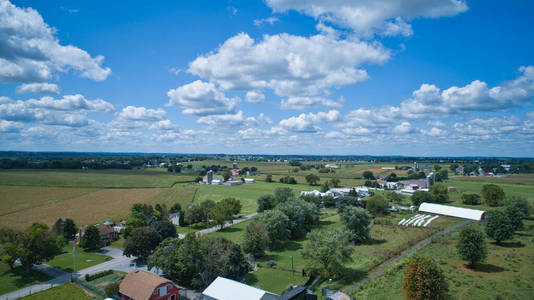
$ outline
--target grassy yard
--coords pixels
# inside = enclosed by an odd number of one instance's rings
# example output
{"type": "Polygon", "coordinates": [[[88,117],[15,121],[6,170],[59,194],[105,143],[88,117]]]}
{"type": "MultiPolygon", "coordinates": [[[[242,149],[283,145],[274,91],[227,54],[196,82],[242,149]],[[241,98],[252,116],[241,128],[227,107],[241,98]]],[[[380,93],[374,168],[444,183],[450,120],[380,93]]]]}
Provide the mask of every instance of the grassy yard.
{"type": "Polygon", "coordinates": [[[166,172],[166,169],[140,169],[138,170],[4,170],[0,171],[0,185],[31,186],[60,187],[107,188],[141,188],[170,187],[175,183],[193,182],[194,176],[184,176],[166,172]]]}
{"type": "MultiPolygon", "coordinates": [[[[106,261],[111,259],[111,257],[92,252],[87,252],[80,248],[76,246],[76,270],[81,270],[106,261]]],[[[67,272],[72,272],[74,260],[73,251],[72,245],[67,245],[64,249],[64,253],[45,263],[53,266],[63,270],[67,272]]]]}
{"type": "MultiPolygon", "coordinates": [[[[517,233],[514,239],[506,242],[503,246],[498,246],[488,239],[488,260],[474,270],[466,269],[465,262],[457,255],[456,246],[458,235],[458,231],[438,239],[426,247],[417,252],[418,255],[432,257],[438,262],[446,277],[449,287],[450,299],[531,299],[534,294],[534,245],[534,218],[525,222],[526,229],[517,233]]],[[[372,281],[363,287],[354,295],[356,299],[404,299],[402,292],[403,268],[403,262],[391,269],[384,275],[372,281]]],[[[476,227],[484,227],[477,224],[476,227]]]]}
{"type": "Polygon", "coordinates": [[[102,298],[90,295],[83,289],[72,283],[67,283],[48,290],[44,291],[28,296],[19,299],[30,300],[47,300],[51,299],[74,300],[87,300],[100,299],[102,298]]]}
{"type": "MultiPolygon", "coordinates": [[[[341,282],[333,282],[334,286],[341,288],[348,287],[354,281],[362,277],[372,268],[394,256],[435,232],[456,223],[458,219],[446,218],[439,218],[427,228],[402,227],[390,225],[395,223],[401,218],[406,216],[393,214],[389,216],[377,219],[371,230],[372,242],[354,246],[353,261],[347,265],[350,276],[341,282]]],[[[302,271],[307,263],[300,253],[307,240],[301,240],[288,242],[282,250],[267,252],[266,256],[258,260],[259,267],[256,271],[247,275],[245,279],[246,283],[253,286],[259,286],[264,289],[280,294],[291,284],[304,284],[308,278],[302,276],[302,271]],[[276,266],[271,268],[265,263],[274,259],[276,266]],[[295,273],[291,272],[291,264],[292,260],[295,273]]],[[[248,221],[224,229],[210,234],[226,238],[237,243],[242,243],[245,228],[248,221]]],[[[334,214],[321,219],[319,229],[331,229],[343,226],[338,215],[334,214]]]]}
{"type": "Polygon", "coordinates": [[[53,279],[47,275],[33,270],[29,273],[24,272],[24,271],[20,265],[16,266],[14,270],[10,270],[9,266],[1,261],[0,264],[0,295],[16,290],[39,283],[45,281],[53,279]]]}

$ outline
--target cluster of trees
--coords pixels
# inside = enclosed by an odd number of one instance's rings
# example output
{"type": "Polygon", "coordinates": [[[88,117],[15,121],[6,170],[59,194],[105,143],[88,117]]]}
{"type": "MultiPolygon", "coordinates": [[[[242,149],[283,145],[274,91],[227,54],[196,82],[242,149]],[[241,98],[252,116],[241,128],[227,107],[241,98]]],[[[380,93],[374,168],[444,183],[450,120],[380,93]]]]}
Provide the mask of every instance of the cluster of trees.
{"type": "Polygon", "coordinates": [[[210,224],[210,220],[212,220],[222,228],[227,221],[231,221],[240,213],[242,206],[241,202],[234,198],[226,198],[216,203],[212,200],[206,200],[200,203],[195,203],[189,206],[185,211],[183,215],[183,225],[190,225],[200,223],[204,223],[206,227],[210,224]]]}
{"type": "Polygon", "coordinates": [[[75,223],[72,219],[68,218],[64,220],[60,217],[53,225],[51,229],[52,232],[58,235],[64,237],[65,241],[69,241],[73,240],[78,229],[77,228],[75,223]]]}
{"type": "Polygon", "coordinates": [[[324,192],[328,191],[331,188],[329,187],[333,187],[335,188],[340,187],[340,180],[336,178],[332,178],[332,179],[325,181],[321,186],[321,191],[324,192]]]}
{"type": "Polygon", "coordinates": [[[239,281],[249,270],[249,266],[239,245],[235,243],[223,238],[205,235],[197,237],[193,234],[189,234],[184,239],[170,238],[165,240],[157,246],[153,254],[148,257],[147,263],[149,268],[155,267],[161,270],[170,279],[186,286],[198,289],[202,289],[209,285],[217,276],[221,276],[239,281]]]}
{"type": "Polygon", "coordinates": [[[531,207],[526,199],[519,197],[510,197],[507,202],[504,210],[495,210],[487,212],[485,217],[486,223],[485,228],[486,234],[497,242],[497,244],[501,244],[502,241],[510,239],[514,236],[514,232],[523,228],[523,219],[531,214],[531,207]]]}
{"type": "Polygon", "coordinates": [[[50,230],[46,224],[40,223],[33,223],[27,230],[20,232],[5,228],[0,230],[0,242],[1,246],[0,255],[3,262],[9,265],[10,269],[14,269],[15,262],[18,258],[25,272],[29,272],[35,263],[52,259],[57,255],[61,254],[64,243],[64,239],[63,234],[58,234],[50,230]]]}
{"type": "Polygon", "coordinates": [[[429,192],[423,191],[417,191],[411,196],[411,200],[414,206],[419,206],[422,202],[439,203],[444,203],[449,200],[449,196],[447,187],[442,184],[438,183],[430,186],[429,192]]]}
{"type": "Polygon", "coordinates": [[[5,158],[0,160],[0,169],[80,169],[84,167],[91,169],[131,169],[132,165],[128,160],[128,163],[121,161],[93,160],[89,161],[74,159],[52,160],[35,161],[24,159],[15,159],[5,158]]]}
{"type": "MultiPolygon", "coordinates": [[[[155,209],[150,205],[140,203],[136,203],[132,207],[129,214],[126,219],[125,239],[126,237],[124,255],[129,256],[137,256],[143,261],[150,255],[160,242],[168,238],[176,237],[176,228],[168,219],[168,213],[180,212],[181,208],[179,204],[175,204],[168,210],[165,204],[156,204],[155,209]]],[[[90,230],[92,236],[94,231],[98,232],[94,226],[87,226],[84,237],[88,236],[90,230]]]]}
{"type": "Polygon", "coordinates": [[[287,241],[291,239],[299,239],[304,237],[319,221],[319,210],[316,205],[297,199],[291,189],[287,188],[277,188],[273,195],[264,195],[258,198],[258,211],[264,213],[248,224],[245,233],[243,246],[246,252],[252,254],[257,257],[261,257],[267,248],[272,250],[280,248],[287,241]]]}
{"type": "Polygon", "coordinates": [[[286,176],[279,179],[280,184],[281,183],[290,184],[296,184],[298,183],[294,177],[288,176],[286,176]]]}

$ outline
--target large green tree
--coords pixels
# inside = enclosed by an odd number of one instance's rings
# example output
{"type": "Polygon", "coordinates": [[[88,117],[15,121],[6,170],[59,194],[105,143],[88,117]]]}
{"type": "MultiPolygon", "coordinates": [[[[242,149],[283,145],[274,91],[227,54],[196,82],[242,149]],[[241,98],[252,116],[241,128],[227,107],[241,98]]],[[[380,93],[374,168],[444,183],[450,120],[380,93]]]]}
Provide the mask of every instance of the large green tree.
{"type": "Polygon", "coordinates": [[[305,176],[305,179],[309,185],[317,185],[317,184],[320,180],[319,176],[318,176],[315,174],[309,174],[305,176]]]}
{"type": "Polygon", "coordinates": [[[525,198],[519,197],[514,196],[509,198],[506,205],[505,211],[511,222],[514,230],[519,230],[523,228],[523,219],[530,215],[530,206],[528,202],[525,198]]]}
{"type": "Polygon", "coordinates": [[[430,187],[430,192],[435,202],[440,203],[444,203],[448,201],[449,197],[448,190],[446,186],[440,183],[436,183],[430,187]]]}
{"type": "Polygon", "coordinates": [[[483,186],[481,194],[486,204],[490,206],[499,206],[504,204],[505,195],[504,191],[500,186],[493,184],[487,184],[483,186]]]}
{"type": "Polygon", "coordinates": [[[340,214],[342,222],[346,228],[352,233],[352,240],[356,242],[362,242],[370,238],[369,229],[369,225],[371,221],[372,217],[368,214],[366,210],[360,207],[348,206],[340,214]]]}
{"type": "Polygon", "coordinates": [[[351,261],[351,255],[354,248],[349,244],[353,234],[345,229],[339,229],[327,230],[314,230],[307,234],[307,238],[308,242],[303,246],[302,255],[307,261],[307,265],[306,269],[319,274],[324,278],[339,278],[345,268],[344,264],[351,261]]]}
{"type": "Polygon", "coordinates": [[[480,231],[470,226],[463,229],[460,233],[458,242],[457,247],[458,252],[462,259],[469,261],[469,266],[472,267],[476,264],[481,262],[485,260],[487,256],[487,248],[485,238],[485,234],[481,231],[480,231]]]}
{"type": "Polygon", "coordinates": [[[124,246],[124,255],[128,257],[133,256],[137,257],[143,261],[145,261],[158,245],[161,241],[161,237],[155,229],[150,227],[140,227],[133,230],[130,235],[126,240],[124,246]]]}
{"type": "Polygon", "coordinates": [[[423,191],[415,191],[411,197],[411,200],[414,206],[419,206],[421,203],[426,202],[434,202],[434,200],[432,196],[429,192],[423,191]]]}
{"type": "Polygon", "coordinates": [[[362,173],[363,179],[371,180],[374,180],[375,178],[372,171],[365,171],[362,173]]]}
{"type": "Polygon", "coordinates": [[[385,198],[380,195],[375,195],[367,199],[366,208],[371,214],[376,215],[381,215],[389,213],[388,208],[388,202],[385,198]]]}
{"type": "Polygon", "coordinates": [[[84,231],[80,241],[80,246],[85,249],[88,250],[95,250],[100,248],[101,247],[99,231],[95,225],[90,225],[86,227],[85,231],[84,231]]]}
{"type": "Polygon", "coordinates": [[[266,250],[269,245],[270,241],[266,226],[259,218],[255,218],[247,224],[243,238],[243,249],[246,253],[250,253],[255,257],[260,257],[264,256],[266,250]]]}
{"type": "Polygon", "coordinates": [[[266,194],[259,197],[257,201],[258,208],[258,212],[263,212],[263,211],[272,209],[277,205],[276,200],[274,196],[270,194],[266,194]]]}
{"type": "Polygon", "coordinates": [[[448,290],[448,286],[446,282],[445,277],[439,267],[431,258],[414,256],[404,267],[404,277],[402,286],[406,300],[422,300],[435,299],[437,300],[446,299],[448,290]]]}
{"type": "Polygon", "coordinates": [[[74,221],[72,219],[68,218],[66,218],[63,225],[63,235],[66,241],[70,241],[74,239],[75,235],[77,232],[77,228],[74,221]]]}
{"type": "Polygon", "coordinates": [[[26,271],[30,271],[34,263],[41,261],[49,260],[60,254],[64,243],[63,237],[50,232],[47,225],[40,223],[33,223],[27,231],[20,238],[18,246],[18,257],[20,260],[22,265],[26,271]]]}
{"type": "Polygon", "coordinates": [[[260,217],[265,225],[270,242],[269,248],[272,250],[278,249],[282,246],[285,241],[289,240],[291,233],[289,229],[289,218],[282,211],[274,209],[276,210],[271,210],[265,211],[263,215],[260,217]]]}
{"type": "Polygon", "coordinates": [[[284,202],[291,200],[295,198],[295,195],[292,189],[287,187],[278,187],[280,188],[276,188],[274,192],[274,196],[276,200],[276,204],[284,202]]]}
{"type": "Polygon", "coordinates": [[[177,231],[176,233],[176,228],[174,224],[167,220],[162,220],[154,223],[152,227],[153,227],[160,236],[162,241],[163,240],[169,237],[176,237],[177,231]]]}
{"type": "Polygon", "coordinates": [[[490,211],[486,213],[485,220],[485,229],[486,233],[489,237],[493,239],[499,244],[504,240],[512,238],[514,234],[514,227],[511,220],[505,212],[501,211],[490,211]]]}
{"type": "Polygon", "coordinates": [[[289,219],[289,229],[291,233],[291,237],[295,239],[301,238],[305,236],[307,232],[311,230],[312,226],[318,224],[319,220],[319,212],[318,208],[314,205],[300,200],[292,200],[290,201],[284,202],[277,205],[276,209],[282,211],[289,219]]]}

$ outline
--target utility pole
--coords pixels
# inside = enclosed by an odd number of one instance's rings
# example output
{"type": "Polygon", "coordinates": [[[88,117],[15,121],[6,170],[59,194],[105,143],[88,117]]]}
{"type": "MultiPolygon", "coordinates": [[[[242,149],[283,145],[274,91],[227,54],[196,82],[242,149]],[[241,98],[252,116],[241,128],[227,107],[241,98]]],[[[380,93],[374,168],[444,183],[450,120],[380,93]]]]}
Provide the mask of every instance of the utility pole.
{"type": "Polygon", "coordinates": [[[76,271],[76,243],[74,243],[73,248],[74,264],[74,274],[76,271]]]}
{"type": "Polygon", "coordinates": [[[292,277],[292,282],[294,282],[294,265],[293,256],[291,256],[291,261],[292,277]]]}

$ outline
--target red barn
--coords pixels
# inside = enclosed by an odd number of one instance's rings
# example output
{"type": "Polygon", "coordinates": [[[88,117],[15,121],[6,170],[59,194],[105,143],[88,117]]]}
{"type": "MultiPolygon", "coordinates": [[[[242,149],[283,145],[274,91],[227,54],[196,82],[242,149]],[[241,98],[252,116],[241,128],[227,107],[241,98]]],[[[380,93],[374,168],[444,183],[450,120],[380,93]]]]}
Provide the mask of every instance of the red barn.
{"type": "Polygon", "coordinates": [[[178,300],[178,294],[181,289],[171,281],[162,277],[156,275],[142,270],[134,270],[125,277],[121,283],[119,288],[120,300],[178,300]]]}

